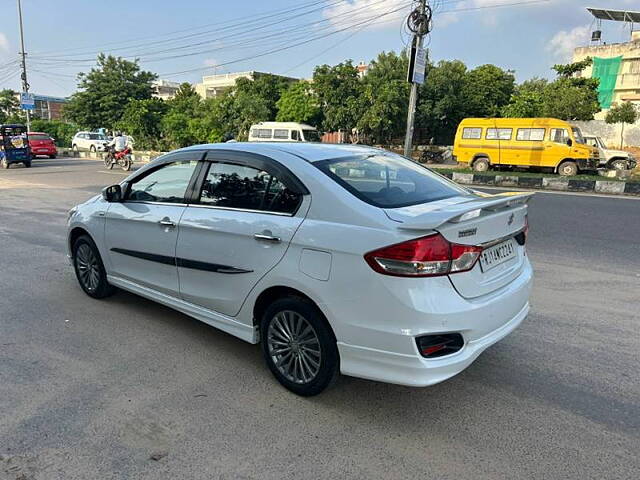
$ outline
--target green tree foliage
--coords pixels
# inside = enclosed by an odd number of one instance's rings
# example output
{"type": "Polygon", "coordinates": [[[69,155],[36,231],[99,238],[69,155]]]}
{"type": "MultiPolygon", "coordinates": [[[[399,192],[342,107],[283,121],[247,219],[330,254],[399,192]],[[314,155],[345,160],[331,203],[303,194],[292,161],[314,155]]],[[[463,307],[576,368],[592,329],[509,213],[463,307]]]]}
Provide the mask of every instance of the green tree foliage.
{"type": "Polygon", "coordinates": [[[314,91],[310,82],[302,80],[290,85],[282,94],[276,105],[278,111],[276,117],[276,121],[285,121],[305,123],[318,126],[321,120],[321,111],[318,98],[314,91]]]}
{"type": "Polygon", "coordinates": [[[511,97],[510,103],[502,108],[501,112],[503,117],[522,118],[540,117],[543,116],[544,97],[545,89],[549,84],[548,80],[540,78],[533,78],[524,82],[516,87],[514,92],[511,97]]]}
{"type": "Polygon", "coordinates": [[[512,73],[505,71],[494,65],[486,65],[477,67],[466,74],[463,88],[461,92],[466,101],[466,115],[476,117],[492,117],[499,116],[502,108],[509,103],[511,96],[514,91],[515,83],[515,79],[512,73]]]}
{"type": "Polygon", "coordinates": [[[129,101],[120,120],[116,124],[117,128],[126,134],[134,137],[136,141],[136,147],[146,149],[159,149],[161,146],[161,124],[163,116],[167,110],[167,106],[163,100],[156,98],[141,99],[136,99],[129,101]]]}
{"type": "Polygon", "coordinates": [[[613,124],[620,123],[622,127],[621,130],[620,149],[623,147],[624,139],[624,128],[625,124],[630,124],[636,122],[640,117],[640,113],[632,103],[627,101],[611,107],[607,113],[604,121],[609,124],[613,124]]]}
{"type": "Polygon", "coordinates": [[[406,119],[410,86],[406,80],[406,73],[408,66],[408,58],[403,52],[399,55],[393,52],[386,53],[382,52],[370,65],[367,75],[362,79],[362,93],[360,99],[360,112],[356,127],[368,138],[375,143],[388,143],[402,136],[406,127],[406,119]]]}
{"type": "Polygon", "coordinates": [[[203,103],[200,97],[192,86],[188,83],[182,83],[173,99],[166,101],[167,111],[161,121],[161,129],[163,133],[164,141],[167,148],[179,148],[198,143],[199,139],[194,132],[195,124],[199,121],[203,114],[203,103]]]}
{"type": "Polygon", "coordinates": [[[0,91],[0,123],[19,122],[23,121],[23,114],[20,108],[20,102],[17,97],[17,93],[13,90],[9,89],[4,89],[0,91]]]}
{"type": "Polygon", "coordinates": [[[97,128],[102,127],[113,128],[122,117],[128,103],[133,100],[146,100],[152,97],[152,87],[151,82],[158,77],[151,72],[141,71],[137,61],[129,61],[109,55],[100,54],[97,60],[98,66],[87,73],[81,73],[78,77],[78,85],[79,91],[72,96],[69,103],[65,107],[65,114],[69,119],[86,128],[97,128]]]}
{"type": "Polygon", "coordinates": [[[56,140],[54,141],[58,147],[70,147],[72,138],[76,132],[81,129],[77,125],[63,121],[34,119],[31,123],[31,130],[35,132],[42,132],[46,133],[56,140]]]}
{"type": "Polygon", "coordinates": [[[465,85],[467,69],[463,62],[455,60],[453,61],[440,61],[437,65],[428,65],[426,80],[419,92],[416,119],[417,126],[425,130],[436,143],[445,144],[451,143],[458,125],[466,115],[466,101],[461,93],[465,85]]]}
{"type": "Polygon", "coordinates": [[[581,61],[568,64],[557,64],[552,67],[553,70],[555,70],[558,76],[566,78],[572,77],[576,74],[581,72],[593,63],[593,60],[590,56],[581,61]]]}
{"type": "Polygon", "coordinates": [[[362,93],[362,86],[356,69],[351,60],[335,65],[336,66],[322,65],[315,68],[313,76],[313,87],[318,97],[323,112],[322,129],[326,131],[350,131],[357,126],[360,107],[360,97],[362,93]]]}

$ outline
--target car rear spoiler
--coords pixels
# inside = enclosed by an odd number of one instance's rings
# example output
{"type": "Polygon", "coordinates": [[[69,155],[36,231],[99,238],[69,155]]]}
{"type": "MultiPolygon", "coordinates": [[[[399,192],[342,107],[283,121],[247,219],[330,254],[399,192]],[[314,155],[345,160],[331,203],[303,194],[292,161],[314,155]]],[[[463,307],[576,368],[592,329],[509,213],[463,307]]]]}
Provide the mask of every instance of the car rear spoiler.
{"type": "Polygon", "coordinates": [[[460,223],[493,213],[498,211],[526,205],[535,193],[508,192],[508,193],[493,195],[454,205],[443,206],[441,210],[434,210],[403,221],[397,228],[409,230],[429,230],[434,229],[446,223],[460,223]]]}

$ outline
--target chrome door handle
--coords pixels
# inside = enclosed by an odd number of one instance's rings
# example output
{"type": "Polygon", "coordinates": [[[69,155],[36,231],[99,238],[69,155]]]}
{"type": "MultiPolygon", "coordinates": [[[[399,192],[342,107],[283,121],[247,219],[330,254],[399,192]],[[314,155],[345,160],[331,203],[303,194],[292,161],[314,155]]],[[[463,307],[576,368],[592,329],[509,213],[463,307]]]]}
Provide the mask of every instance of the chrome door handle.
{"type": "Polygon", "coordinates": [[[281,238],[276,236],[261,234],[256,233],[255,235],[254,233],[254,239],[267,241],[277,243],[281,241],[281,238]]]}
{"type": "Polygon", "coordinates": [[[163,219],[158,222],[158,223],[163,226],[170,227],[170,228],[175,227],[175,223],[171,221],[168,219],[163,219]]]}

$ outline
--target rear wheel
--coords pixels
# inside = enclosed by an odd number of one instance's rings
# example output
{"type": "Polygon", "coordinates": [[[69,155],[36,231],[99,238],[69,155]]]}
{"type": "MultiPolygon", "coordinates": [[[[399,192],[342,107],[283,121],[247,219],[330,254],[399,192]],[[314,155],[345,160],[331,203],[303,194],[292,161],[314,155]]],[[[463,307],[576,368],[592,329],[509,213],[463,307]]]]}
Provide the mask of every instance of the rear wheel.
{"type": "Polygon", "coordinates": [[[56,156],[54,153],[53,155],[49,155],[50,160],[51,159],[55,159],[56,157],[56,156]]]}
{"type": "Polygon", "coordinates": [[[129,156],[125,156],[123,160],[122,168],[124,171],[128,171],[130,170],[132,165],[132,161],[130,157],[129,156]]]}
{"type": "Polygon", "coordinates": [[[85,293],[91,297],[99,299],[107,297],[113,294],[116,289],[108,283],[106,276],[106,272],[97,247],[91,238],[87,235],[83,235],[76,240],[73,246],[73,261],[77,279],[85,293]]]}
{"type": "Polygon", "coordinates": [[[32,161],[27,161],[29,162],[24,162],[24,166],[27,168],[31,168],[32,163],[30,162],[32,161]]]}
{"type": "Polygon", "coordinates": [[[578,169],[576,163],[572,161],[565,161],[560,164],[558,168],[558,173],[562,176],[574,176],[578,173],[578,169]]]}
{"type": "Polygon", "coordinates": [[[488,171],[490,166],[489,160],[487,158],[481,157],[483,158],[479,158],[474,161],[472,167],[473,171],[481,173],[484,172],[488,171]]]}
{"type": "Polygon", "coordinates": [[[275,301],[266,309],[261,322],[261,346],[266,363],[275,377],[284,387],[301,396],[311,396],[319,394],[329,386],[337,374],[339,366],[339,356],[334,336],[323,315],[312,303],[302,298],[294,297],[287,297],[275,301]]]}
{"type": "Polygon", "coordinates": [[[79,151],[78,146],[75,144],[73,144],[72,148],[72,152],[73,150],[74,154],[77,154],[79,151]]]}

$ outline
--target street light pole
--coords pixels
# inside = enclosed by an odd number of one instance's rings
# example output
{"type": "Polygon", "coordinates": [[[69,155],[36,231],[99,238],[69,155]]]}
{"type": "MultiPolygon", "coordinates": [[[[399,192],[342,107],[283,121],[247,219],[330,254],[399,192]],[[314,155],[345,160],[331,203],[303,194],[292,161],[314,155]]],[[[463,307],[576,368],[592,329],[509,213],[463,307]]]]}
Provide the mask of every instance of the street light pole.
{"type": "Polygon", "coordinates": [[[418,86],[423,82],[416,82],[414,76],[413,71],[416,66],[416,60],[418,56],[418,52],[422,51],[424,36],[430,31],[431,11],[425,0],[420,0],[418,6],[410,15],[408,21],[409,27],[414,34],[411,52],[409,75],[408,79],[411,83],[407,120],[406,132],[404,146],[404,156],[411,157],[412,142],[414,131],[415,111],[418,93],[418,86]]]}
{"type": "MultiPolygon", "coordinates": [[[[21,56],[22,72],[21,76],[22,82],[23,92],[28,93],[29,91],[29,85],[27,80],[26,57],[24,43],[23,22],[22,15],[21,0],[17,0],[17,5],[19,18],[19,22],[21,43],[21,50],[20,54],[21,56]]],[[[31,131],[30,120],[30,110],[26,109],[26,115],[27,131],[31,131]]]]}

